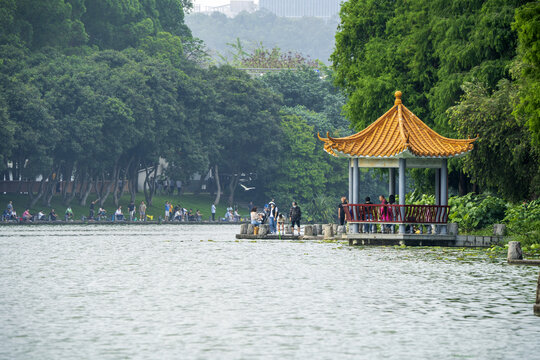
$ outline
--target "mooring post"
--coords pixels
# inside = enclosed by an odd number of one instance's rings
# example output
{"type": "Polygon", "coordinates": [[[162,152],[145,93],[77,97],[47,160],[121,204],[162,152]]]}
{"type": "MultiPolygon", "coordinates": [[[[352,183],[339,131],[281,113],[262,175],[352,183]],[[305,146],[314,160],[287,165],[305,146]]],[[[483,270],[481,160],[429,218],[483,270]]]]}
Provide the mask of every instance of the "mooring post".
{"type": "Polygon", "coordinates": [[[534,306],[534,314],[538,316],[540,316],[540,271],[537,284],[536,301],[536,302],[534,306]]]}
{"type": "Polygon", "coordinates": [[[523,260],[523,255],[520,242],[516,241],[512,241],[508,243],[508,251],[507,258],[508,262],[510,262],[514,260],[523,260]]]}

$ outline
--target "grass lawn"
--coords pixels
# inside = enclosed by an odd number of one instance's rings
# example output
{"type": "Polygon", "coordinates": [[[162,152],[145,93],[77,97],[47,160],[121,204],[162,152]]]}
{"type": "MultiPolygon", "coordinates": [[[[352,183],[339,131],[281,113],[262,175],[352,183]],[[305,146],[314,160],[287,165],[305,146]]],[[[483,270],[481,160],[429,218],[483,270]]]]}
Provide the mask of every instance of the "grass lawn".
{"type": "MultiPolygon", "coordinates": [[[[191,209],[195,212],[198,208],[201,211],[203,220],[208,220],[211,216],[211,205],[214,200],[213,196],[209,194],[200,194],[196,195],[190,193],[179,196],[177,195],[167,196],[154,196],[152,206],[147,208],[146,214],[153,216],[155,221],[160,216],[164,217],[165,205],[165,201],[170,201],[174,206],[179,205],[187,209],[191,209]]],[[[14,208],[17,212],[18,216],[22,216],[29,201],[28,195],[20,194],[0,194],[0,207],[3,211],[6,207],[9,201],[13,201],[14,208]]],[[[73,199],[70,205],[74,213],[74,218],[79,220],[83,216],[89,217],[89,203],[97,198],[94,193],[88,197],[86,206],[79,206],[77,199],[73,199]]],[[[51,202],[51,207],[53,207],[61,220],[67,207],[63,204],[60,196],[54,196],[51,202]]],[[[114,214],[116,207],[113,202],[113,197],[109,196],[105,202],[104,207],[110,215],[114,214]]],[[[39,202],[29,211],[33,214],[42,211],[47,215],[51,208],[43,206],[41,201],[37,201],[39,202]]],[[[120,201],[124,215],[128,214],[128,206],[130,202],[129,194],[123,196],[120,201]]],[[[216,215],[216,221],[225,214],[227,205],[223,201],[217,206],[216,215]]],[[[138,218],[138,207],[140,202],[144,200],[144,193],[138,193],[135,201],[138,218]]],[[[247,206],[240,206],[239,210],[240,216],[248,216],[247,206]]],[[[99,207],[95,208],[96,215],[99,207]]]]}

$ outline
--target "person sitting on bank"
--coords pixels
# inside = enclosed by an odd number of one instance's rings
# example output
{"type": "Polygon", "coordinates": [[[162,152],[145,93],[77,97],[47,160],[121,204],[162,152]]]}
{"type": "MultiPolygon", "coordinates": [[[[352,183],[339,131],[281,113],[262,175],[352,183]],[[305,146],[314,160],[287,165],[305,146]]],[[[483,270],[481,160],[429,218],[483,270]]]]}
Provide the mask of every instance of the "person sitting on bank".
{"type": "Polygon", "coordinates": [[[52,221],[56,221],[57,217],[57,213],[56,215],[55,210],[53,207],[49,213],[49,220],[52,221]]]}
{"type": "Polygon", "coordinates": [[[124,220],[124,216],[122,212],[122,206],[119,206],[115,213],[115,220],[124,220]]]}
{"type": "Polygon", "coordinates": [[[100,207],[98,213],[98,220],[100,220],[103,218],[101,217],[106,217],[107,213],[105,209],[102,207],[100,207]]]}
{"type": "Polygon", "coordinates": [[[44,221],[45,219],[45,214],[40,210],[37,215],[37,219],[41,221],[44,221]]]}
{"type": "Polygon", "coordinates": [[[23,213],[22,217],[23,221],[32,221],[32,214],[30,214],[29,209],[26,209],[23,213]]]}
{"type": "Polygon", "coordinates": [[[177,207],[177,209],[174,214],[174,220],[177,221],[182,221],[182,214],[179,207],[178,209],[177,207]]]}
{"type": "Polygon", "coordinates": [[[65,219],[66,221],[71,220],[73,220],[74,215],[72,210],[71,207],[67,206],[69,207],[66,209],[65,215],[65,219]]]}
{"type": "Polygon", "coordinates": [[[257,211],[257,207],[253,207],[251,210],[250,214],[251,220],[251,224],[257,226],[261,225],[262,221],[261,216],[257,211]]]}
{"type": "Polygon", "coordinates": [[[201,222],[202,220],[202,214],[198,208],[196,211],[196,220],[197,222],[201,222]]]}

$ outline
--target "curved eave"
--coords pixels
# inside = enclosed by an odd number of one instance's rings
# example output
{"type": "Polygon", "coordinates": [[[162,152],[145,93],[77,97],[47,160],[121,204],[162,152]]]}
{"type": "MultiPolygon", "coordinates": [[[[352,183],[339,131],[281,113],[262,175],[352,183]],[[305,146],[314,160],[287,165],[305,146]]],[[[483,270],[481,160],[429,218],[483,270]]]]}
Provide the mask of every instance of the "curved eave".
{"type": "Polygon", "coordinates": [[[459,158],[464,156],[468,153],[474,149],[472,147],[465,151],[459,153],[448,155],[427,156],[421,155],[416,155],[408,149],[406,149],[396,154],[387,156],[380,156],[358,155],[354,155],[342,152],[338,150],[332,148],[325,145],[324,150],[331,155],[337,157],[347,158],[372,159],[398,159],[402,158],[407,159],[413,158],[418,159],[440,159],[459,158]]]}

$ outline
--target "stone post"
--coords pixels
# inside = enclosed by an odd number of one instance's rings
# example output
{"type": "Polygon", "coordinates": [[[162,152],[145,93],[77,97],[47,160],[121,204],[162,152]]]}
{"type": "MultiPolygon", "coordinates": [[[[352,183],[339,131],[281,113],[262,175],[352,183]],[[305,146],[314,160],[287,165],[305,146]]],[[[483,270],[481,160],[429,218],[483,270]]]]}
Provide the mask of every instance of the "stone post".
{"type": "Polygon", "coordinates": [[[448,233],[451,235],[458,235],[458,224],[456,223],[449,223],[448,226],[448,233]]]}
{"type": "Polygon", "coordinates": [[[346,233],[346,227],[345,225],[342,225],[338,226],[337,231],[338,236],[339,234],[343,234],[346,233]]]}
{"type": "Polygon", "coordinates": [[[323,225],[323,231],[324,239],[332,239],[333,237],[333,224],[325,224],[327,225],[323,225]]]}
{"type": "Polygon", "coordinates": [[[286,225],[285,228],[285,234],[290,235],[292,234],[292,230],[291,225],[286,225]]]}
{"type": "Polygon", "coordinates": [[[254,233],[254,227],[256,227],[252,224],[249,224],[247,228],[247,234],[249,235],[253,235],[254,233]]]}
{"type": "Polygon", "coordinates": [[[317,224],[317,232],[319,235],[323,235],[323,228],[322,224],[317,224]]]}
{"type": "Polygon", "coordinates": [[[313,226],[311,225],[305,225],[304,228],[304,235],[307,236],[313,236],[313,226]]]}
{"type": "Polygon", "coordinates": [[[240,234],[247,234],[248,228],[248,224],[241,224],[240,234]]]}
{"type": "Polygon", "coordinates": [[[264,236],[268,234],[269,232],[269,226],[268,224],[264,224],[259,226],[259,235],[264,236]]]}
{"type": "Polygon", "coordinates": [[[504,224],[494,224],[494,228],[493,233],[495,236],[502,236],[506,235],[506,225],[504,224]]]}
{"type": "Polygon", "coordinates": [[[313,232],[313,236],[317,236],[318,234],[318,226],[319,225],[316,224],[312,225],[313,232]]]}
{"type": "Polygon", "coordinates": [[[513,260],[522,260],[523,256],[520,242],[514,241],[512,241],[508,243],[508,252],[507,259],[509,262],[513,260]]]}

